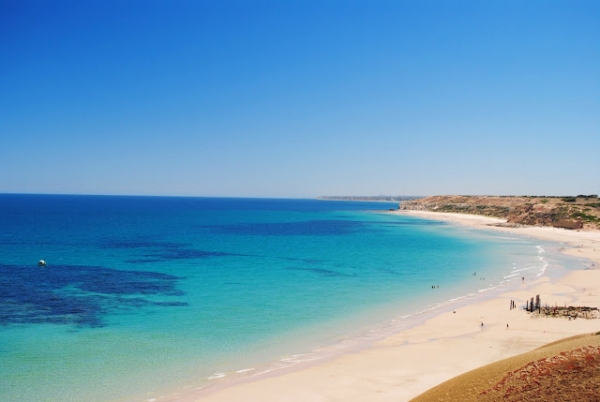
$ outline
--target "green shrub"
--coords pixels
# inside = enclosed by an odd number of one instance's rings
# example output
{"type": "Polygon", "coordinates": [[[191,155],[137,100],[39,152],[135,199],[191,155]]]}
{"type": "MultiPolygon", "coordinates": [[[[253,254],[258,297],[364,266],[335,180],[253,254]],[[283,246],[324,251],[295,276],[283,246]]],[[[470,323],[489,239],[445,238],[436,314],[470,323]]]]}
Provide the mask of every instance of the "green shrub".
{"type": "Polygon", "coordinates": [[[574,218],[580,218],[583,220],[590,222],[600,221],[600,219],[594,216],[586,214],[583,212],[577,212],[570,215],[574,218]]]}

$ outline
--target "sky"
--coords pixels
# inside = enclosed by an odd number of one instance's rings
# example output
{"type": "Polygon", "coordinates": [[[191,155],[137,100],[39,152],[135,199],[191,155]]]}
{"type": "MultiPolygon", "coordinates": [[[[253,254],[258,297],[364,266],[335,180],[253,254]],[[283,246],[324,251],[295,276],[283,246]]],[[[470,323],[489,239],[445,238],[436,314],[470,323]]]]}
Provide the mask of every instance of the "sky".
{"type": "Polygon", "coordinates": [[[308,198],[324,195],[425,195],[450,194],[533,195],[600,194],[600,5],[599,1],[494,1],[411,0],[379,1],[290,0],[264,1],[56,0],[52,1],[0,0],[0,193],[45,193],[308,198]]]}

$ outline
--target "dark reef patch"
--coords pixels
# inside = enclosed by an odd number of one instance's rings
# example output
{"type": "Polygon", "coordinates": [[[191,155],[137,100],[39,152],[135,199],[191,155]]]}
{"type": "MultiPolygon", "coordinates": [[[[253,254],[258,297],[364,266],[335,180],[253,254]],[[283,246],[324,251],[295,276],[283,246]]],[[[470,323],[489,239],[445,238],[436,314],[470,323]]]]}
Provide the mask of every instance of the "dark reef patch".
{"type": "Polygon", "coordinates": [[[281,259],[289,261],[295,261],[302,262],[308,264],[322,264],[326,261],[322,259],[304,258],[284,257],[278,257],[281,259]]]}
{"type": "Polygon", "coordinates": [[[285,268],[288,270],[299,271],[304,271],[313,273],[318,274],[322,276],[329,277],[348,277],[353,276],[355,275],[350,275],[331,270],[319,268],[314,268],[294,267],[289,267],[285,268]]]}
{"type": "Polygon", "coordinates": [[[0,235],[0,246],[8,246],[31,245],[41,246],[50,245],[55,245],[59,243],[50,239],[42,238],[37,238],[34,236],[29,235],[27,236],[14,236],[0,235]]]}
{"type": "Polygon", "coordinates": [[[214,257],[233,256],[238,254],[221,252],[186,249],[180,248],[182,249],[174,249],[166,250],[162,252],[150,254],[145,255],[145,257],[151,257],[156,258],[162,260],[172,260],[193,259],[197,259],[214,257]]]}
{"type": "Polygon", "coordinates": [[[191,248],[185,243],[178,243],[139,239],[133,240],[120,240],[111,240],[102,244],[101,248],[107,248],[144,250],[147,252],[140,254],[140,258],[133,258],[125,261],[132,264],[142,264],[178,260],[188,260],[209,258],[216,257],[239,256],[241,254],[227,253],[219,251],[212,251],[198,250],[191,248]]]}
{"type": "Polygon", "coordinates": [[[27,323],[43,323],[66,324],[95,327],[104,326],[103,315],[150,306],[166,307],[187,305],[180,301],[154,301],[151,296],[182,296],[183,292],[175,288],[179,277],[157,272],[120,270],[97,266],[63,265],[55,265],[43,268],[36,267],[0,264],[0,325],[27,323]]]}
{"type": "Polygon", "coordinates": [[[130,259],[125,262],[132,263],[149,263],[169,261],[174,260],[197,259],[203,259],[216,257],[233,256],[240,256],[240,254],[208,251],[189,249],[182,248],[180,249],[171,249],[153,253],[142,254],[142,258],[136,259],[130,259]]]}
{"type": "Polygon", "coordinates": [[[394,270],[386,268],[380,268],[376,270],[383,273],[386,273],[392,275],[405,275],[402,273],[400,273],[394,270]]]}
{"type": "Polygon", "coordinates": [[[112,239],[101,244],[101,248],[114,249],[138,249],[142,248],[149,249],[174,249],[183,248],[188,246],[188,244],[173,242],[167,242],[150,240],[138,239],[133,240],[123,239],[112,239]]]}
{"type": "Polygon", "coordinates": [[[251,223],[211,226],[199,226],[199,228],[204,228],[214,233],[221,234],[228,234],[258,236],[320,236],[345,235],[365,230],[365,226],[362,222],[341,220],[313,220],[309,221],[290,222],[274,223],[251,223]]]}
{"type": "Polygon", "coordinates": [[[189,248],[189,245],[184,243],[168,242],[141,239],[129,240],[115,239],[106,242],[101,245],[102,248],[129,249],[142,250],[146,251],[137,258],[129,259],[125,262],[136,264],[162,262],[174,260],[197,259],[203,259],[215,257],[234,256],[238,256],[239,254],[230,253],[215,251],[208,251],[189,248]]]}

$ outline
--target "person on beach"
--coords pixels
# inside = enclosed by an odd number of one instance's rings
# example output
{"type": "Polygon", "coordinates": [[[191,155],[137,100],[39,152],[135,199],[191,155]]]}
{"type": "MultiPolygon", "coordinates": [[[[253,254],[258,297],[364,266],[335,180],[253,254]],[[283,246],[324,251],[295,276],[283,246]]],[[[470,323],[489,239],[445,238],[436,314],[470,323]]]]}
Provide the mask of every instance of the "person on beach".
{"type": "Polygon", "coordinates": [[[482,329],[484,327],[484,323],[482,321],[480,325],[481,327],[482,329]]]}

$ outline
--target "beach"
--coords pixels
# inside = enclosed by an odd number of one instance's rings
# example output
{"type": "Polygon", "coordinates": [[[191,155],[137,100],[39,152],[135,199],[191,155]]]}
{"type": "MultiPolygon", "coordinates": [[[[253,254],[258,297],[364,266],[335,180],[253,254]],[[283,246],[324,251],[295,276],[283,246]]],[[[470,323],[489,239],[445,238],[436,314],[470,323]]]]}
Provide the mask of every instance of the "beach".
{"type": "Polygon", "coordinates": [[[583,319],[571,320],[533,316],[520,309],[531,297],[540,294],[544,304],[600,307],[600,231],[575,231],[545,227],[506,227],[489,225],[502,224],[503,220],[478,216],[416,211],[395,211],[391,213],[445,221],[476,228],[498,231],[563,243],[565,254],[589,260],[588,269],[571,272],[557,280],[550,280],[547,276],[526,278],[519,288],[490,299],[462,306],[453,311],[445,311],[412,328],[407,329],[386,338],[365,349],[344,354],[320,363],[299,365],[294,368],[228,383],[224,386],[156,399],[188,402],[199,400],[216,402],[249,400],[270,401],[408,401],[436,385],[470,370],[525,352],[566,337],[600,330],[600,321],[583,319]],[[517,309],[509,309],[511,300],[516,301],[517,309]]]}

